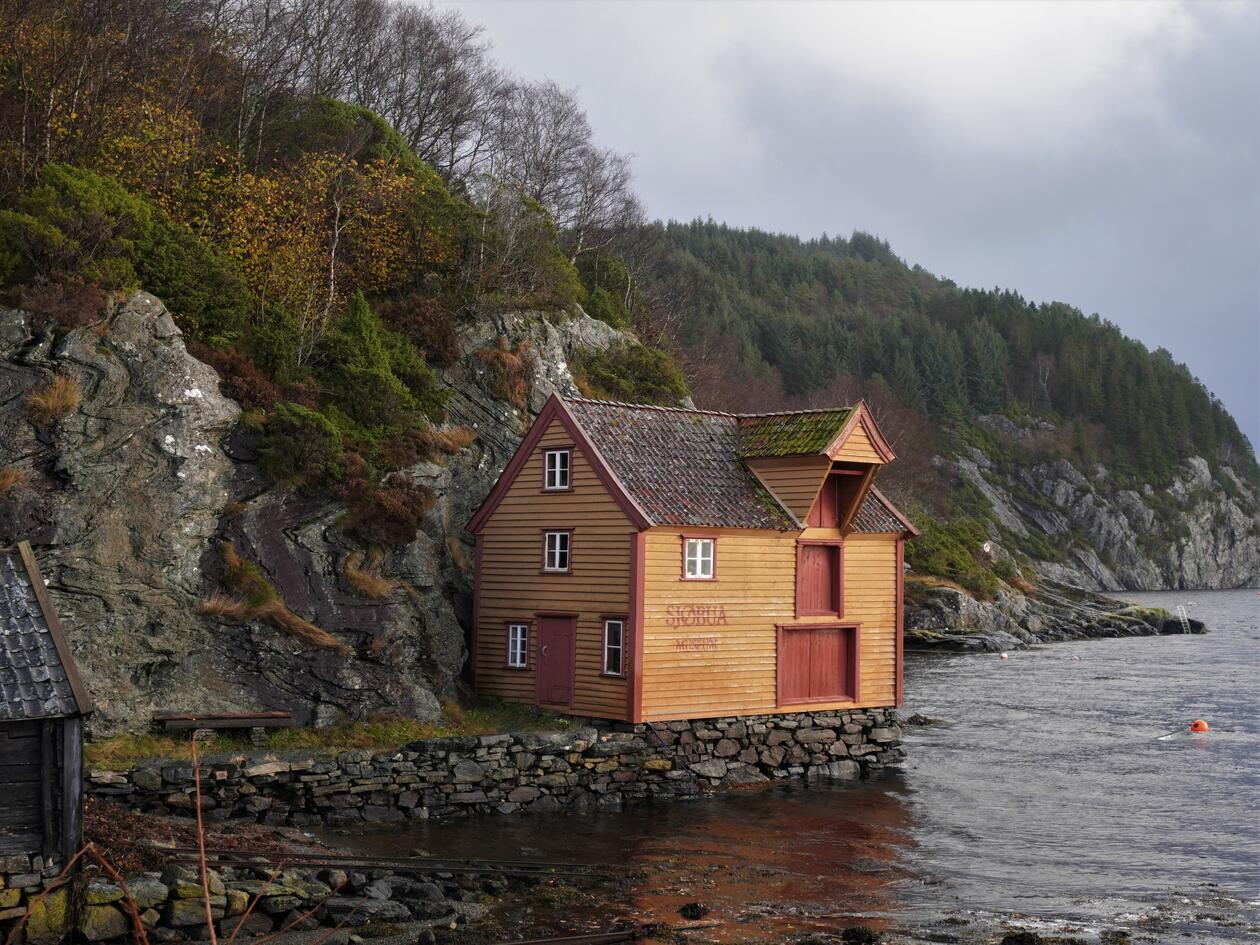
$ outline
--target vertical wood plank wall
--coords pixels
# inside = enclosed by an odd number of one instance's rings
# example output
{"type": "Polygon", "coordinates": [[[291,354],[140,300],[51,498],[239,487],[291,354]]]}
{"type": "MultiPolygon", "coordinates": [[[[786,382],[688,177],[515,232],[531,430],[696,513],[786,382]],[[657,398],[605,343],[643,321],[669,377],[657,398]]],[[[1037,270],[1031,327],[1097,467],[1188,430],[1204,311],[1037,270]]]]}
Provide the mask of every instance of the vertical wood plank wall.
{"type": "Polygon", "coordinates": [[[830,460],[825,455],[754,459],[745,462],[758,478],[800,521],[804,522],[831,466],[830,460]]]}
{"type": "MultiPolygon", "coordinates": [[[[830,617],[795,617],[796,533],[711,529],[717,539],[717,581],[680,581],[680,531],[654,527],[646,535],[645,597],[642,710],[646,721],[776,712],[776,624],[835,623],[830,617]],[[723,607],[726,623],[704,624],[705,607],[723,607]],[[700,614],[700,625],[685,624],[700,614]]],[[[844,612],[839,621],[860,623],[860,685],[858,702],[819,703],[816,709],[895,704],[896,640],[897,535],[853,534],[846,539],[844,558],[844,612]]],[[[837,529],[807,529],[799,538],[838,538],[837,529]]],[[[797,703],[781,711],[802,711],[797,703]]]]}
{"type": "Polygon", "coordinates": [[[875,448],[863,423],[859,422],[852,431],[839,450],[834,454],[833,458],[838,461],[864,463],[883,464],[884,460],[875,448]]]}
{"type": "Polygon", "coordinates": [[[535,702],[538,628],[535,613],[548,611],[578,613],[573,714],[623,719],[626,706],[626,679],[602,676],[603,615],[627,615],[628,608],[631,524],[604,487],[580,449],[574,449],[572,459],[572,492],[543,493],[542,451],[574,443],[560,422],[554,420],[478,537],[482,556],[475,673],[478,691],[514,701],[535,702]],[[541,575],[541,529],[548,526],[572,528],[572,574],[541,575]],[[527,622],[530,627],[528,670],[506,667],[506,622],[527,622]]]}

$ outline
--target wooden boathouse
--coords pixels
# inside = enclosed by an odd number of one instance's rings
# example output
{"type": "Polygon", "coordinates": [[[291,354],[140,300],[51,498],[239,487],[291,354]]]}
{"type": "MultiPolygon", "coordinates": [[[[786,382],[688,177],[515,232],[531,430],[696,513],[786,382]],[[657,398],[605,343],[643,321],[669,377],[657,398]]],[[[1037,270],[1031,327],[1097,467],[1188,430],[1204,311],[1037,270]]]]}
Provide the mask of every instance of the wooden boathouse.
{"type": "Polygon", "coordinates": [[[472,660],[474,683],[480,692],[578,715],[637,722],[892,706],[901,703],[903,547],[917,531],[874,485],[879,470],[895,457],[866,406],[752,415],[552,397],[541,412],[468,527],[476,538],[472,660]]]}
{"type": "Polygon", "coordinates": [[[63,864],[77,852],[81,842],[83,721],[92,708],[29,544],[22,542],[16,548],[0,549],[0,863],[27,857],[42,863],[45,870],[63,864]]]}

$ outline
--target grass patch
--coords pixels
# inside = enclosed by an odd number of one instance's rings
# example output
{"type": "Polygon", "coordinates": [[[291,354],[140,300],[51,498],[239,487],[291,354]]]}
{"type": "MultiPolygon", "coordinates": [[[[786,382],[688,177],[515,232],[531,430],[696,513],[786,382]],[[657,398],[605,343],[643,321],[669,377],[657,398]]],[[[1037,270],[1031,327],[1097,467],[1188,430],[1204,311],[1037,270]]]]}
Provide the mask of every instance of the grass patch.
{"type": "Polygon", "coordinates": [[[425,445],[435,452],[447,455],[455,455],[475,441],[478,435],[476,431],[466,426],[455,426],[426,430],[421,434],[421,438],[425,445]]]}
{"type": "Polygon", "coordinates": [[[490,389],[498,396],[520,409],[525,407],[529,393],[529,383],[526,365],[530,350],[529,341],[523,341],[513,348],[505,337],[499,337],[494,346],[479,349],[473,352],[474,356],[486,365],[490,378],[490,389]]]}
{"type": "MultiPolygon", "coordinates": [[[[244,731],[238,736],[220,734],[200,743],[199,754],[292,749],[346,750],[395,748],[417,740],[531,730],[564,731],[574,726],[571,718],[542,710],[532,705],[485,699],[466,707],[444,701],[445,720],[426,722],[397,715],[377,714],[364,721],[348,722],[325,728],[296,728],[269,730],[265,749],[246,744],[244,731]]],[[[124,733],[85,745],[85,758],[90,768],[118,768],[153,759],[187,760],[191,757],[190,736],[152,733],[138,734],[124,733]]]]}
{"type": "Polygon", "coordinates": [[[268,582],[257,565],[242,558],[231,541],[224,541],[221,546],[225,567],[221,590],[203,598],[196,609],[199,614],[223,621],[260,620],[313,646],[337,650],[344,655],[349,655],[352,651],[328,632],[291,611],[285,604],[275,587],[268,582]]]}
{"type": "Polygon", "coordinates": [[[26,411],[31,420],[37,424],[44,425],[59,419],[77,408],[83,396],[77,384],[72,378],[62,375],[56,377],[46,386],[29,394],[25,401],[26,411]]]}
{"type": "Polygon", "coordinates": [[[11,491],[27,483],[30,477],[29,472],[13,467],[0,468],[0,499],[11,491]]]}
{"type": "Polygon", "coordinates": [[[353,551],[347,557],[343,566],[343,572],[348,584],[357,594],[368,599],[383,600],[389,598],[397,585],[395,581],[380,575],[381,554],[375,551],[366,561],[362,551],[353,551]]]}

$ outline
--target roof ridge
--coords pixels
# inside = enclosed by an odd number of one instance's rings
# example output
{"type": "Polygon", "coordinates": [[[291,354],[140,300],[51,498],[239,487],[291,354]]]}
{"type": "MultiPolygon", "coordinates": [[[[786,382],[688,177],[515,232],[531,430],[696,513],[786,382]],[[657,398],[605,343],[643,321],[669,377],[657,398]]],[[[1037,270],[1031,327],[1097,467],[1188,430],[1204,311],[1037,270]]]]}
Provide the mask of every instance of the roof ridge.
{"type": "Polygon", "coordinates": [[[669,412],[718,416],[739,419],[749,419],[844,412],[854,410],[857,405],[847,405],[832,407],[774,411],[761,413],[738,413],[700,408],[691,408],[663,405],[626,402],[583,397],[560,397],[565,403],[582,403],[595,405],[669,412]]]}

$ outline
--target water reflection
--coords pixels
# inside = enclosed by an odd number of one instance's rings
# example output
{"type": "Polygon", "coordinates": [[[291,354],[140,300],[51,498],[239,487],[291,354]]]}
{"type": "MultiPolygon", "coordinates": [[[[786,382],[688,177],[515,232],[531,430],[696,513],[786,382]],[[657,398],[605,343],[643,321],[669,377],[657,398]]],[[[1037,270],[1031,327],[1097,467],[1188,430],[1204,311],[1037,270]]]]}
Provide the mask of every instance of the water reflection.
{"type": "MultiPolygon", "coordinates": [[[[618,814],[539,815],[535,817],[423,824],[407,831],[339,837],[340,842],[377,853],[405,854],[417,846],[432,855],[513,859],[524,858],[632,865],[642,871],[633,881],[609,891],[612,911],[645,922],[678,922],[680,906],[700,900],[712,909],[706,920],[723,923],[709,937],[724,942],[752,941],[788,928],[840,929],[852,924],[854,915],[872,927],[883,928],[894,915],[899,886],[917,881],[905,853],[914,846],[912,810],[904,777],[891,772],[875,780],[853,783],[793,784],[743,791],[739,795],[633,808],[618,814]]],[[[577,931],[588,917],[581,906],[568,909],[561,905],[548,910],[551,924],[577,931]]]]}

